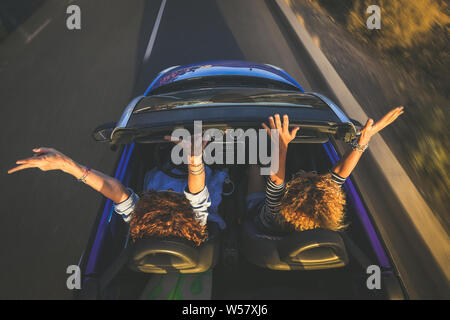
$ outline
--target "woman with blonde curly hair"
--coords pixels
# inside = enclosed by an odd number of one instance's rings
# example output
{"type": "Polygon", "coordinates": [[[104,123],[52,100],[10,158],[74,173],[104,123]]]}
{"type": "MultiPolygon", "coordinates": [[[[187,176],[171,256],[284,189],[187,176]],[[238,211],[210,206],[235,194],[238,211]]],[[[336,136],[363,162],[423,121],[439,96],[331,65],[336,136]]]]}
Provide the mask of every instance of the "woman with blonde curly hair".
{"type": "Polygon", "coordinates": [[[372,136],[396,120],[403,112],[403,107],[401,106],[392,110],[376,123],[372,119],[368,120],[357,140],[352,144],[352,148],[342,158],[328,173],[322,174],[301,171],[295,175],[293,179],[285,184],[285,170],[288,145],[295,137],[299,127],[289,131],[289,119],[287,115],[283,115],[283,125],[278,113],[269,118],[269,126],[264,123],[262,125],[270,136],[272,130],[277,129],[279,149],[279,166],[277,172],[272,172],[264,185],[257,166],[249,166],[249,179],[247,201],[247,208],[255,216],[255,222],[260,230],[268,232],[279,232],[300,231],[318,228],[328,229],[337,231],[345,227],[344,211],[345,205],[345,193],[340,189],[342,185],[353,170],[367,147],[372,136]]]}

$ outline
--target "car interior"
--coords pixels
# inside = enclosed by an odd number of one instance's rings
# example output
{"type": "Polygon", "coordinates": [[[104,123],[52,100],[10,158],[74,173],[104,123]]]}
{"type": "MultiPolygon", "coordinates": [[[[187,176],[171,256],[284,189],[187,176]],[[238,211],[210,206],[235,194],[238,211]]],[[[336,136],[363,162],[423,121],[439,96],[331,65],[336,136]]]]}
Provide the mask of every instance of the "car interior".
{"type": "MultiPolygon", "coordinates": [[[[383,299],[383,290],[368,290],[365,285],[366,273],[360,257],[350,250],[357,243],[359,253],[363,252],[365,260],[376,261],[369,242],[354,212],[351,201],[347,201],[346,216],[348,227],[342,232],[319,229],[280,235],[265,234],[258,230],[246,209],[245,202],[247,186],[247,165],[213,164],[210,169],[227,171],[230,179],[225,181],[222,201],[218,210],[228,226],[225,230],[220,230],[215,223],[208,223],[209,236],[207,241],[198,247],[188,241],[177,238],[169,238],[163,239],[151,238],[140,240],[132,244],[128,237],[128,226],[119,219],[114,220],[116,233],[112,237],[114,242],[110,247],[112,256],[118,256],[125,246],[129,248],[126,258],[126,267],[122,268],[102,292],[102,298],[111,299],[137,299],[149,278],[156,273],[201,273],[212,269],[212,299],[383,299]]],[[[136,193],[142,193],[145,173],[156,166],[169,175],[175,165],[169,165],[172,144],[167,142],[159,143],[136,143],[130,165],[132,174],[125,181],[136,193]]],[[[286,178],[290,177],[299,170],[326,172],[330,169],[331,163],[321,143],[292,143],[288,150],[286,178]]],[[[178,166],[179,172],[187,172],[183,166],[178,166]]],[[[183,179],[183,173],[173,177],[183,179]]]]}

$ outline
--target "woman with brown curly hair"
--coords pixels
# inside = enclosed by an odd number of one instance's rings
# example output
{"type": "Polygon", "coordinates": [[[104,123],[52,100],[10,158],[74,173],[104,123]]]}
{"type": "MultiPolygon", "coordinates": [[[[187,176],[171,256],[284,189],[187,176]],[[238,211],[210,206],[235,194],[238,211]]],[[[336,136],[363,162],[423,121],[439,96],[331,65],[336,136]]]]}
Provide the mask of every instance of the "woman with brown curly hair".
{"type": "MultiPolygon", "coordinates": [[[[167,189],[157,190],[147,190],[141,198],[130,189],[125,187],[120,181],[91,168],[81,165],[62,153],[54,149],[44,147],[33,149],[34,156],[29,158],[17,161],[18,166],[8,171],[8,174],[30,168],[38,168],[43,171],[59,170],[74,176],[78,181],[83,182],[113,201],[115,213],[120,214],[125,221],[130,223],[130,235],[133,240],[150,236],[157,237],[166,237],[171,236],[183,238],[191,241],[198,246],[207,239],[206,223],[210,218],[219,223],[220,228],[224,228],[224,222],[217,213],[215,217],[209,214],[208,209],[211,205],[211,198],[205,182],[205,170],[211,175],[210,169],[204,167],[202,156],[202,150],[206,143],[200,136],[190,141],[181,141],[183,149],[188,150],[188,162],[189,173],[184,191],[176,192],[167,189]]],[[[171,137],[165,137],[168,141],[173,141],[171,137]]]]}
{"type": "Polygon", "coordinates": [[[197,246],[207,239],[206,225],[195,219],[195,215],[190,202],[183,194],[172,191],[160,191],[150,190],[145,192],[136,204],[130,220],[130,237],[134,240],[150,236],[162,237],[163,238],[171,236],[187,239],[193,241],[197,246]]]}
{"type": "Polygon", "coordinates": [[[278,114],[273,117],[269,117],[269,126],[264,123],[262,125],[271,136],[271,130],[277,129],[279,149],[279,166],[277,172],[272,172],[265,184],[259,173],[259,168],[255,166],[249,167],[249,179],[247,201],[247,209],[256,216],[255,222],[259,229],[268,232],[279,232],[300,231],[318,228],[323,228],[333,230],[339,230],[345,227],[344,218],[345,196],[340,187],[356,166],[362,154],[367,148],[372,136],[397,119],[403,112],[403,107],[401,106],[392,110],[376,123],[369,118],[357,140],[352,144],[352,148],[342,158],[328,173],[322,174],[301,171],[295,175],[291,181],[285,184],[285,169],[288,144],[294,139],[299,128],[295,128],[289,132],[289,119],[287,115],[283,115],[283,125],[278,114]]]}

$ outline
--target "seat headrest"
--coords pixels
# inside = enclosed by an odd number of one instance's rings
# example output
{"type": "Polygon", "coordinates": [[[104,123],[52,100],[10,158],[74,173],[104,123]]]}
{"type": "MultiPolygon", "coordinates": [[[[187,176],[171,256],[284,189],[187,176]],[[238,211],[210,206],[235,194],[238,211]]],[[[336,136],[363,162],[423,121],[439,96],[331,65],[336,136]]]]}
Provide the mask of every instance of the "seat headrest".
{"type": "Polygon", "coordinates": [[[218,235],[219,229],[215,223],[208,223],[208,240],[199,246],[195,246],[193,242],[183,239],[174,237],[164,238],[146,238],[137,240],[133,245],[132,254],[129,263],[129,267],[136,271],[151,273],[166,273],[171,272],[190,273],[194,273],[206,271],[212,265],[215,247],[218,242],[218,235]]]}
{"type": "Polygon", "coordinates": [[[306,270],[325,269],[347,266],[348,258],[344,242],[338,232],[322,229],[316,229],[299,232],[294,232],[284,235],[271,235],[260,232],[256,227],[252,221],[247,221],[243,224],[242,233],[242,249],[245,257],[251,262],[259,266],[275,270],[306,270]]]}
{"type": "Polygon", "coordinates": [[[193,268],[197,265],[198,259],[198,251],[193,246],[188,244],[183,239],[164,239],[151,238],[138,240],[135,244],[131,262],[135,269],[145,272],[150,272],[160,270],[164,270],[168,272],[173,271],[193,268]]]}
{"type": "Polygon", "coordinates": [[[282,238],[277,244],[279,255],[281,260],[289,264],[300,264],[303,268],[314,267],[319,268],[322,266],[334,267],[332,266],[343,266],[347,264],[348,260],[344,243],[341,236],[337,232],[324,229],[314,229],[300,232],[293,232],[282,238]]]}

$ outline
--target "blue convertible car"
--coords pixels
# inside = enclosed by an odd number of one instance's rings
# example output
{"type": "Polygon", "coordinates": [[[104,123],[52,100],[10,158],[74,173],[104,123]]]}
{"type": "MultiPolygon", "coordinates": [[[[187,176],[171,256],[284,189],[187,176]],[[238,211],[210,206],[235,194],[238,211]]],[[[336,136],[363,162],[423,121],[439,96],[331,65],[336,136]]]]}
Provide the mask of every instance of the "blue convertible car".
{"type": "MultiPolygon", "coordinates": [[[[111,201],[107,199],[99,213],[86,249],[81,258],[82,288],[77,294],[77,298],[114,299],[325,299],[391,299],[404,297],[404,290],[376,229],[352,179],[348,179],[344,186],[347,197],[347,218],[350,226],[342,232],[318,229],[277,236],[262,234],[248,218],[244,203],[246,186],[245,165],[212,164],[211,170],[225,170],[228,174],[219,211],[227,224],[226,230],[220,230],[214,222],[208,223],[209,239],[199,247],[193,247],[180,239],[145,239],[132,243],[128,235],[128,226],[113,210],[111,201]],[[373,268],[380,270],[381,290],[367,284],[373,268]]],[[[238,61],[217,61],[168,68],[157,75],[144,94],[131,101],[117,122],[99,126],[93,134],[95,140],[109,142],[112,148],[120,150],[115,175],[121,182],[136,191],[143,191],[145,173],[156,167],[174,178],[185,178],[184,169],[169,164],[171,145],[162,138],[177,128],[193,128],[193,120],[202,120],[204,128],[217,128],[224,131],[231,128],[260,128],[260,123],[275,113],[288,114],[292,126],[299,126],[300,130],[289,150],[287,164],[287,177],[301,169],[326,172],[340,157],[335,148],[338,141],[351,142],[356,136],[358,123],[348,118],[344,112],[329,99],[319,93],[305,92],[297,82],[283,70],[275,66],[238,61]]],[[[236,144],[228,142],[222,148],[236,148],[236,144]]]]}

